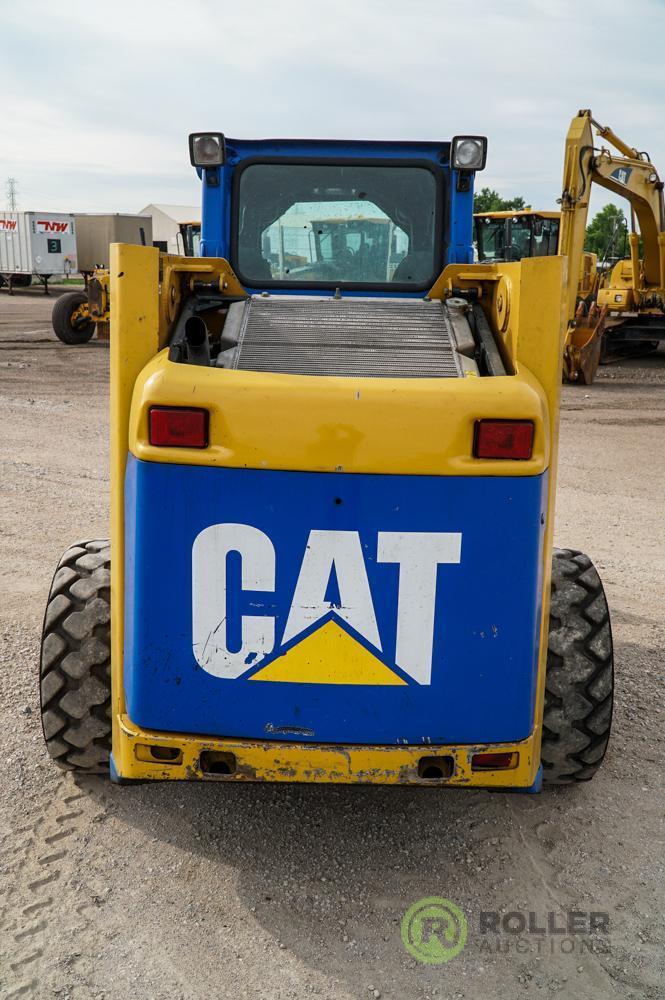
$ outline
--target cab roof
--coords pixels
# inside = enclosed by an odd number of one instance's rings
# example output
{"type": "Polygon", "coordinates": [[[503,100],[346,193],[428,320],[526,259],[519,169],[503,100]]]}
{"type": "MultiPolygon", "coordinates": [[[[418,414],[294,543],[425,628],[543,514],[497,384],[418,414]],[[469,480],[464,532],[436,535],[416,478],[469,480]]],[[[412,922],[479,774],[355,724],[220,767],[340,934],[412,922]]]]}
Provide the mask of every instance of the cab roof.
{"type": "Polygon", "coordinates": [[[474,218],[498,218],[496,219],[519,217],[536,217],[548,219],[560,219],[560,212],[547,210],[543,211],[528,209],[512,211],[508,210],[497,211],[479,212],[474,213],[474,218]]]}

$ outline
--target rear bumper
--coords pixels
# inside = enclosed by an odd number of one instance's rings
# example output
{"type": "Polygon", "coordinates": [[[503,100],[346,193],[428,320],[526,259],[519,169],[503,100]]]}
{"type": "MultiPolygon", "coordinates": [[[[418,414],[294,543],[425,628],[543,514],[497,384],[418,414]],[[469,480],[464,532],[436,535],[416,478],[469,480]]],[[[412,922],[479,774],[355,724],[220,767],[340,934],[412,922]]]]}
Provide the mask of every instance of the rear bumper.
{"type": "Polygon", "coordinates": [[[344,745],[209,738],[144,730],[134,725],[126,715],[116,716],[113,745],[112,776],[114,780],[183,780],[326,783],[469,787],[540,790],[540,731],[535,729],[527,739],[515,743],[412,746],[344,745]],[[513,753],[515,766],[499,770],[475,770],[472,765],[473,755],[482,753],[513,753]],[[428,777],[424,772],[432,773],[438,766],[442,776],[428,777]]]}

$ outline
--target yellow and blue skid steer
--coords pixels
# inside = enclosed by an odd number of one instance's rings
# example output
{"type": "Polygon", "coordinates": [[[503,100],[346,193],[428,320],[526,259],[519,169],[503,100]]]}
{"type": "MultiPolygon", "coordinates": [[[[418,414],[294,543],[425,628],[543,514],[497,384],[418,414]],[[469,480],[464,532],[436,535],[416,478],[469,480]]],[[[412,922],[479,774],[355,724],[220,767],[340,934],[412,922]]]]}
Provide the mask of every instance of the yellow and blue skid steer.
{"type": "Polygon", "coordinates": [[[147,247],[113,245],[111,267],[111,540],[87,540],[68,549],[56,570],[45,616],[41,664],[42,719],[48,752],[65,769],[109,772],[114,781],[178,779],[368,783],[539,790],[542,780],[570,784],[593,777],[607,748],[612,710],[612,644],[608,610],[600,579],[587,555],[552,548],[563,332],[564,257],[553,256],[508,263],[473,264],[473,183],[487,156],[484,137],[463,135],[442,143],[229,139],[219,132],[190,135],[190,156],[202,182],[202,257],[173,257],[147,247]]]}

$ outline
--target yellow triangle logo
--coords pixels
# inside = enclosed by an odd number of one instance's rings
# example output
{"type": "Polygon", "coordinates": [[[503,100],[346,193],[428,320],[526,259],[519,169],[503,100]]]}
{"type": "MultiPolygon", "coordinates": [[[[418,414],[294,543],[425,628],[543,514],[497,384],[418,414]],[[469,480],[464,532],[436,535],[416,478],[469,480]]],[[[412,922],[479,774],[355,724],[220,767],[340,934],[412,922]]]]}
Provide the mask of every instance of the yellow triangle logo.
{"type": "Polygon", "coordinates": [[[251,680],[318,684],[357,685],[405,685],[407,683],[351,637],[339,624],[331,620],[323,626],[249,678],[251,680]]]}

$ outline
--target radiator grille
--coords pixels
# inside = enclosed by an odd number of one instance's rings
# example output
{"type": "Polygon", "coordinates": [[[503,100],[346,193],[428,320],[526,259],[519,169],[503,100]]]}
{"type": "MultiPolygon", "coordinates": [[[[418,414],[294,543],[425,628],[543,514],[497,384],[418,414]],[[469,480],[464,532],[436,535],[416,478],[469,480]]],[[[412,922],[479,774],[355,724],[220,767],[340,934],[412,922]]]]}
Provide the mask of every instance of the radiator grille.
{"type": "Polygon", "coordinates": [[[296,374],[392,377],[455,377],[461,375],[459,359],[451,341],[449,321],[442,302],[421,300],[331,299],[274,296],[270,298],[255,297],[231,307],[238,312],[227,319],[227,327],[236,326],[238,345],[219,360],[224,366],[247,370],[296,374]]]}

